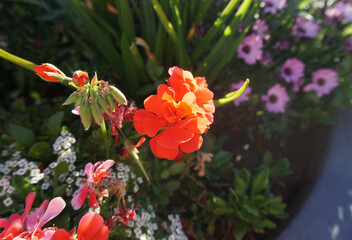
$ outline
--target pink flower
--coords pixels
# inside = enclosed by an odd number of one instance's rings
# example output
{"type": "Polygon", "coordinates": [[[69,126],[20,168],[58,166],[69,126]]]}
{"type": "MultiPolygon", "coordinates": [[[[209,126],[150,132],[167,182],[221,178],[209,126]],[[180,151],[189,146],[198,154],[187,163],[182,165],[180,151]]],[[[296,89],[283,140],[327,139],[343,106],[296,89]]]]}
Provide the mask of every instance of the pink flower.
{"type": "Polygon", "coordinates": [[[269,28],[265,20],[257,19],[253,24],[252,28],[253,32],[257,34],[261,39],[266,40],[270,39],[270,35],[264,33],[269,29],[269,28]]]}
{"type": "Polygon", "coordinates": [[[342,12],[341,10],[335,7],[335,8],[326,9],[325,12],[326,22],[328,23],[332,23],[341,21],[343,17],[342,12]]]}
{"type": "Polygon", "coordinates": [[[287,103],[290,99],[284,87],[280,86],[280,84],[276,84],[270,88],[267,93],[267,94],[262,96],[261,99],[262,101],[266,101],[266,107],[269,112],[278,113],[284,113],[287,103]]]}
{"type": "Polygon", "coordinates": [[[285,79],[286,82],[295,82],[297,81],[304,76],[304,72],[305,64],[296,58],[291,58],[293,59],[287,59],[283,65],[280,72],[280,76],[285,79]]]}
{"type": "Polygon", "coordinates": [[[263,43],[262,39],[258,36],[254,34],[251,34],[243,39],[237,50],[238,57],[244,59],[245,62],[249,65],[255,64],[257,60],[260,60],[262,56],[262,51],[263,43]]]}
{"type": "Polygon", "coordinates": [[[341,11],[342,15],[347,21],[352,22],[352,4],[347,2],[340,2],[335,5],[335,8],[341,11]]]}
{"type": "Polygon", "coordinates": [[[286,1],[287,0],[263,0],[264,4],[265,2],[264,12],[267,13],[276,14],[277,11],[282,9],[286,7],[287,6],[286,1]]]}
{"type": "Polygon", "coordinates": [[[301,86],[304,82],[304,80],[302,77],[301,79],[297,80],[299,81],[293,82],[292,89],[293,92],[298,92],[301,86]]]}
{"type": "Polygon", "coordinates": [[[268,52],[264,52],[262,58],[260,59],[260,63],[265,66],[267,66],[272,60],[272,55],[268,52]]]}
{"type": "Polygon", "coordinates": [[[293,27],[293,29],[292,34],[298,36],[310,38],[314,38],[317,36],[320,29],[320,25],[314,22],[314,20],[310,20],[306,18],[302,17],[297,17],[296,19],[296,23],[293,27]]]}
{"type": "Polygon", "coordinates": [[[349,50],[347,51],[352,51],[352,36],[348,37],[344,45],[344,49],[349,50]]]}
{"type": "MultiPolygon", "coordinates": [[[[241,102],[244,102],[249,100],[249,95],[250,95],[252,90],[251,87],[247,87],[241,96],[236,99],[233,101],[235,105],[235,106],[239,106],[241,102]]],[[[231,91],[235,91],[241,88],[244,82],[243,80],[237,83],[233,84],[230,85],[231,91]]]]}
{"type": "Polygon", "coordinates": [[[66,205],[64,200],[60,197],[55,198],[51,200],[48,205],[48,200],[43,201],[39,208],[29,212],[33,204],[36,195],[35,191],[27,195],[26,199],[26,203],[24,213],[20,216],[17,214],[12,214],[9,220],[5,219],[0,219],[0,227],[4,228],[3,232],[0,235],[0,239],[9,240],[28,240],[32,239],[45,240],[50,240],[56,229],[55,227],[49,227],[42,230],[41,228],[48,222],[54,218],[59,215],[66,205]]]}
{"type": "Polygon", "coordinates": [[[318,97],[320,98],[324,95],[328,94],[335,88],[339,85],[337,72],[336,72],[331,69],[320,69],[312,73],[312,83],[309,84],[304,87],[303,91],[307,92],[308,91],[315,91],[318,97]]]}
{"type": "Polygon", "coordinates": [[[276,42],[276,43],[273,48],[274,50],[278,49],[281,50],[285,50],[289,49],[290,45],[289,41],[285,40],[283,40],[276,42]]]}
{"type": "Polygon", "coordinates": [[[81,208],[87,196],[89,197],[88,204],[93,208],[99,208],[99,204],[97,200],[97,194],[99,201],[102,201],[102,198],[108,196],[108,192],[106,189],[102,189],[101,186],[107,179],[111,177],[110,172],[108,171],[110,167],[114,164],[114,160],[107,160],[103,162],[98,162],[93,165],[92,163],[88,163],[85,167],[85,171],[87,176],[87,180],[81,180],[85,185],[80,188],[77,193],[72,199],[71,204],[74,210],[81,208]]]}

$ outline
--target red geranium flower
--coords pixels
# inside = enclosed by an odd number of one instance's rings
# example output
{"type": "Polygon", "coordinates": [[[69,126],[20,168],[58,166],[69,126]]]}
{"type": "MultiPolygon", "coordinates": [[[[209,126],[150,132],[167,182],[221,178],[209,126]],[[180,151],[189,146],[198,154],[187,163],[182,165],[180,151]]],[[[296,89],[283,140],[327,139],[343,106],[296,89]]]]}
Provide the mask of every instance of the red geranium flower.
{"type": "Polygon", "coordinates": [[[151,138],[150,145],[153,152],[157,157],[173,160],[179,155],[180,151],[188,153],[198,150],[201,146],[203,141],[201,134],[205,133],[213,121],[213,114],[215,110],[212,98],[213,94],[207,87],[205,78],[193,78],[192,74],[177,67],[169,68],[170,77],[167,81],[168,85],[164,84],[160,85],[157,90],[157,95],[153,95],[147,98],[144,102],[145,109],[138,110],[135,114],[134,119],[134,125],[137,132],[142,134],[146,134],[151,138]]]}

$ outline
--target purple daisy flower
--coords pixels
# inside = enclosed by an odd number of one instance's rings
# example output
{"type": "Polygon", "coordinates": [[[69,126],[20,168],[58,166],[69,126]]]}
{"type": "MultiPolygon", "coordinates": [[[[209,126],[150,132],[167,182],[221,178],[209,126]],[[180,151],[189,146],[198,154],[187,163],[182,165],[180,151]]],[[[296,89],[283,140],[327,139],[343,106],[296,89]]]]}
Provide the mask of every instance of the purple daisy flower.
{"type": "Polygon", "coordinates": [[[347,2],[340,2],[335,5],[335,8],[341,11],[344,18],[345,19],[350,22],[352,22],[352,4],[347,2]]]}
{"type": "MultiPolygon", "coordinates": [[[[249,100],[249,96],[251,93],[252,89],[251,87],[247,87],[240,97],[239,97],[233,101],[235,105],[236,106],[238,107],[242,101],[243,102],[244,102],[249,100]]],[[[230,87],[231,91],[236,91],[240,89],[244,83],[243,79],[242,81],[239,82],[235,84],[231,84],[230,87]]]]}
{"type": "Polygon", "coordinates": [[[290,99],[287,92],[286,93],[286,89],[279,84],[275,84],[275,85],[271,87],[268,91],[266,95],[261,96],[261,100],[266,102],[266,107],[269,112],[278,113],[284,113],[286,108],[287,103],[290,99]]]}
{"type": "Polygon", "coordinates": [[[337,7],[333,8],[332,8],[325,10],[325,14],[326,20],[325,18],[326,23],[333,23],[340,22],[342,20],[343,16],[341,10],[336,8],[337,7]]]}
{"type": "Polygon", "coordinates": [[[265,20],[263,20],[257,19],[253,24],[252,28],[253,32],[257,34],[260,38],[264,40],[268,40],[270,39],[270,35],[265,33],[269,28],[265,20]]]}
{"type": "Polygon", "coordinates": [[[252,65],[256,63],[256,61],[261,59],[262,55],[262,51],[263,43],[262,39],[258,36],[254,34],[251,34],[243,39],[237,50],[238,57],[244,59],[244,60],[248,65],[252,65]]]}
{"type": "Polygon", "coordinates": [[[293,27],[293,29],[292,34],[298,36],[310,38],[314,38],[317,36],[320,29],[320,25],[314,22],[314,20],[312,20],[302,17],[297,17],[296,19],[296,23],[293,27]]]}
{"type": "Polygon", "coordinates": [[[320,69],[312,73],[312,83],[309,84],[304,87],[303,91],[307,92],[310,91],[315,91],[318,97],[320,98],[324,95],[328,94],[335,88],[339,85],[337,72],[336,72],[331,69],[320,69]]]}
{"type": "Polygon", "coordinates": [[[265,3],[264,12],[267,13],[276,14],[277,11],[282,9],[286,7],[287,6],[286,1],[287,0],[262,0],[264,1],[261,1],[265,3]]]}
{"type": "Polygon", "coordinates": [[[304,76],[304,72],[305,64],[296,58],[291,58],[293,59],[287,59],[283,65],[280,72],[280,76],[285,79],[286,82],[295,82],[297,81],[304,76]]]}

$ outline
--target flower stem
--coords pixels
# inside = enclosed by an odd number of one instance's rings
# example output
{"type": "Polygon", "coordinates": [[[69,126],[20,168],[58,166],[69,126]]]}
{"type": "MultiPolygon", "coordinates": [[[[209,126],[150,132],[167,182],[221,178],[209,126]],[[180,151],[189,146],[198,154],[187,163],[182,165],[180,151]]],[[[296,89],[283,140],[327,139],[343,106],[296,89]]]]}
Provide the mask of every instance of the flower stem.
{"type": "Polygon", "coordinates": [[[234,91],[225,95],[225,97],[214,101],[216,107],[220,107],[226,105],[226,104],[231,102],[241,96],[242,94],[245,90],[249,84],[249,79],[247,79],[239,90],[234,91]]]}
{"type": "Polygon", "coordinates": [[[16,56],[7,52],[2,49],[0,49],[0,57],[11,62],[16,64],[22,67],[34,72],[34,71],[33,67],[37,65],[31,62],[16,56]]]}
{"type": "Polygon", "coordinates": [[[110,146],[110,141],[109,141],[106,127],[104,119],[103,120],[101,126],[100,125],[103,134],[104,140],[104,146],[106,153],[106,158],[108,159],[110,156],[110,150],[109,152],[110,146]]]}

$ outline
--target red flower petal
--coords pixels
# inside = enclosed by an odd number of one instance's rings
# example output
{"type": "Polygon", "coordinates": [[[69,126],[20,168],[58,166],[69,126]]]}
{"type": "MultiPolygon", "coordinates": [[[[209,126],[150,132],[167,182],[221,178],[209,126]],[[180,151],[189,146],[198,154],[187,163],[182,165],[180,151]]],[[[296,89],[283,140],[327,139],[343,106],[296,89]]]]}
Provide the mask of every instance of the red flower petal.
{"type": "Polygon", "coordinates": [[[178,147],[170,149],[171,148],[166,148],[161,146],[157,143],[159,135],[150,140],[150,145],[151,149],[154,154],[155,155],[160,158],[164,158],[169,160],[173,160],[174,159],[178,156],[179,152],[179,148],[178,147]]]}
{"type": "Polygon", "coordinates": [[[47,64],[38,65],[33,67],[34,70],[43,80],[55,82],[61,81],[58,79],[53,77],[46,74],[45,72],[49,72],[56,73],[60,75],[64,75],[60,70],[53,65],[51,64],[49,64],[45,63],[47,64]]]}
{"type": "Polygon", "coordinates": [[[191,131],[173,126],[167,126],[159,136],[157,142],[158,145],[163,147],[166,148],[171,148],[169,149],[177,148],[180,144],[188,141],[192,138],[194,134],[191,131]]]}
{"type": "Polygon", "coordinates": [[[151,113],[143,109],[140,109],[135,113],[134,118],[134,126],[137,132],[142,134],[146,134],[150,137],[154,137],[159,131],[159,130],[165,126],[166,126],[167,122],[166,120],[151,113]]]}
{"type": "Polygon", "coordinates": [[[185,143],[181,144],[180,147],[181,151],[185,152],[186,153],[190,153],[196,151],[200,149],[203,142],[203,139],[201,135],[199,135],[195,134],[192,139],[191,139],[185,143]]]}
{"type": "MultiPolygon", "coordinates": [[[[96,234],[103,225],[104,221],[102,217],[97,213],[91,212],[87,212],[81,219],[79,223],[77,234],[77,240],[82,240],[89,239],[96,234]]],[[[104,240],[104,237],[100,239],[104,240]]]]}

